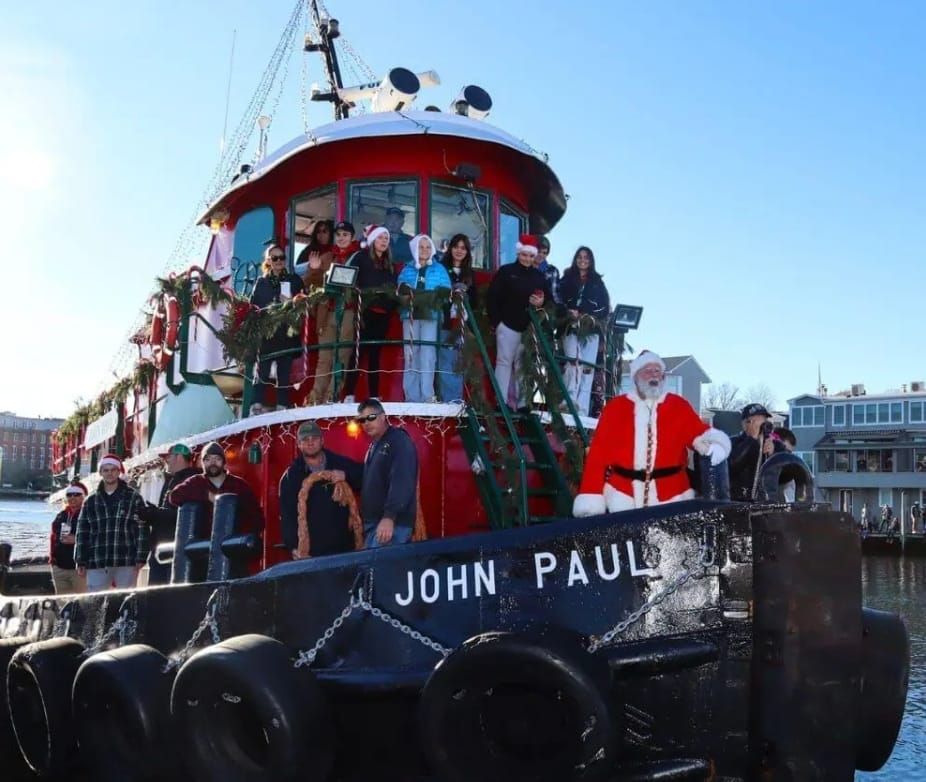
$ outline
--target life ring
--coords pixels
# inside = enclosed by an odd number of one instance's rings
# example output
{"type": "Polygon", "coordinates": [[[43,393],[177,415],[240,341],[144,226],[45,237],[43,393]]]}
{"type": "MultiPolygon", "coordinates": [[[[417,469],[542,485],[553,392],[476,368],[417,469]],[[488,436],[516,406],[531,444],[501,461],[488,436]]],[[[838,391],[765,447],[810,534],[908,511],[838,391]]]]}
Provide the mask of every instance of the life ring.
{"type": "Polygon", "coordinates": [[[149,343],[151,347],[153,363],[161,371],[166,369],[178,344],[179,331],[181,314],[178,300],[174,295],[166,294],[159,298],[152,320],[149,336],[149,343]]]}
{"type": "Polygon", "coordinates": [[[420,741],[432,770],[441,782],[564,782],[570,780],[586,782],[610,778],[618,735],[610,704],[610,673],[606,660],[583,651],[577,638],[553,630],[534,634],[484,633],[467,641],[436,667],[425,686],[419,705],[420,741]]]}
{"type": "Polygon", "coordinates": [[[3,763],[3,776],[4,782],[17,782],[35,778],[20,754],[10,717],[7,702],[6,673],[11,659],[18,650],[31,642],[27,639],[20,637],[14,638],[0,639],[0,757],[3,763]]]}
{"type": "Polygon", "coordinates": [[[864,607],[862,619],[863,630],[860,693],[858,704],[859,719],[857,733],[859,743],[856,756],[856,769],[864,771],[877,771],[887,762],[893,750],[900,729],[905,707],[909,677],[910,647],[905,625],[897,615],[864,607]]]}
{"type": "Polygon", "coordinates": [[[128,782],[156,782],[160,780],[177,778],[173,754],[164,750],[173,744],[169,728],[169,704],[173,675],[164,672],[168,659],[155,649],[144,644],[134,644],[95,654],[85,661],[77,672],[73,687],[73,708],[77,739],[84,759],[95,775],[103,773],[103,778],[128,782]]]}
{"type": "Polygon", "coordinates": [[[295,669],[287,647],[274,639],[262,635],[251,634],[238,636],[202,650],[188,660],[177,673],[171,696],[171,712],[189,776],[201,782],[220,782],[231,779],[255,782],[321,781],[327,779],[331,769],[333,739],[331,731],[332,720],[322,692],[312,673],[307,668],[295,669]]]}
{"type": "Polygon", "coordinates": [[[84,650],[83,643],[71,638],[54,638],[28,644],[17,650],[10,661],[7,672],[7,687],[9,712],[19,750],[29,767],[42,778],[68,778],[76,766],[78,752],[72,714],[71,690],[84,650]]]}

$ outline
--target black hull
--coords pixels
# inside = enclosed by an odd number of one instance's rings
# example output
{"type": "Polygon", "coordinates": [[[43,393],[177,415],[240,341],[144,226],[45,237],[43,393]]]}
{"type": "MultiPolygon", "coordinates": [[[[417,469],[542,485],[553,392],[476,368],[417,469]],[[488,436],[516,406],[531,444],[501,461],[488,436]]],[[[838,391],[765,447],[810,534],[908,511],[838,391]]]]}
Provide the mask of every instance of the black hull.
{"type": "MultiPolygon", "coordinates": [[[[823,509],[790,510],[695,501],[652,509],[283,564],[247,579],[217,584],[180,585],[66,598],[7,598],[0,609],[0,635],[9,636],[28,628],[32,640],[66,633],[93,651],[119,642],[148,645],[169,656],[183,649],[212,605],[221,639],[255,633],[282,642],[293,661],[315,647],[318,655],[299,671],[312,671],[323,692],[335,749],[331,779],[422,779],[436,763],[434,743],[457,741],[453,733],[441,734],[437,717],[422,722],[422,708],[440,708],[440,700],[421,696],[445,650],[459,650],[467,639],[501,631],[523,643],[574,647],[577,664],[604,673],[602,702],[614,724],[595,762],[601,768],[574,779],[704,779],[712,773],[730,779],[852,780],[860,757],[869,765],[887,760],[898,728],[897,697],[882,708],[864,703],[867,648],[863,642],[859,540],[850,517],[823,509]],[[353,600],[355,605],[322,646],[315,645],[353,600]],[[636,619],[599,647],[601,636],[629,618],[636,619]],[[868,728],[874,717],[887,724],[879,733],[868,728]]],[[[891,650],[888,668],[905,672],[905,649],[891,650]]],[[[212,629],[204,625],[196,649],[209,643],[212,629]]],[[[0,768],[12,760],[0,755],[0,768]]]]}

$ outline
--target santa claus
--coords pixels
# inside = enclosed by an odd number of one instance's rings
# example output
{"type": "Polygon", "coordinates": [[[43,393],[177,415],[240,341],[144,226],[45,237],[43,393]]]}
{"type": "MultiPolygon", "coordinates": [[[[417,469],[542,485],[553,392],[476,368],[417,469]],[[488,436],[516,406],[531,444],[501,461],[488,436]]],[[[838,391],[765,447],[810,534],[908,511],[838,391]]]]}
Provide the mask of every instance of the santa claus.
{"type": "Polygon", "coordinates": [[[644,351],[631,362],[630,373],[634,386],[633,390],[611,400],[602,412],[587,456],[579,493],[574,500],[573,516],[581,517],[657,505],[694,498],[687,474],[688,448],[710,457],[713,466],[726,459],[730,452],[730,440],[726,434],[705,424],[687,400],[676,394],[665,391],[665,362],[652,351],[644,351]]]}

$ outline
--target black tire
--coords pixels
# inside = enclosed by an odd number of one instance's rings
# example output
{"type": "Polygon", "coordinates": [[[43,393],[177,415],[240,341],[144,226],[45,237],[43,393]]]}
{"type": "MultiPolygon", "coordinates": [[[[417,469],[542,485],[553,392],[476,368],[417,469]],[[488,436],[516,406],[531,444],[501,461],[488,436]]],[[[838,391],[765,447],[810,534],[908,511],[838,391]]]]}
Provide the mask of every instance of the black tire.
{"type": "Polygon", "coordinates": [[[306,669],[295,670],[286,646],[273,639],[255,634],[236,637],[199,652],[184,664],[177,675],[171,697],[171,712],[174,718],[176,734],[183,744],[183,758],[190,776],[200,782],[321,782],[328,778],[332,762],[331,717],[322,692],[312,673],[306,669]]]}
{"type": "Polygon", "coordinates": [[[15,734],[10,718],[7,697],[6,676],[9,663],[16,652],[30,641],[20,638],[0,639],[0,758],[3,782],[16,782],[35,778],[22,757],[17,743],[15,734]]]}
{"type": "Polygon", "coordinates": [[[102,782],[142,782],[175,778],[170,730],[170,695],[174,675],[162,672],[168,659],[151,646],[135,644],[96,654],[83,663],[77,673],[73,688],[73,706],[78,744],[86,766],[92,770],[93,778],[102,782]]]}
{"type": "Polygon", "coordinates": [[[856,768],[863,771],[877,771],[887,762],[893,750],[900,729],[905,706],[908,686],[910,654],[908,637],[904,623],[897,615],[864,607],[863,612],[862,670],[860,683],[858,748],[856,758],[856,768]]]}
{"type": "Polygon", "coordinates": [[[19,749],[29,767],[41,778],[69,775],[78,765],[78,756],[73,724],[71,694],[74,678],[80,665],[84,647],[79,641],[69,638],[55,638],[29,644],[19,649],[11,659],[7,672],[7,690],[10,715],[19,749]]]}
{"type": "Polygon", "coordinates": [[[437,666],[426,684],[419,706],[421,743],[433,771],[441,782],[556,782],[601,780],[610,772],[618,734],[608,701],[610,675],[606,662],[586,654],[576,639],[551,633],[527,636],[499,632],[484,634],[469,640],[437,666]]]}

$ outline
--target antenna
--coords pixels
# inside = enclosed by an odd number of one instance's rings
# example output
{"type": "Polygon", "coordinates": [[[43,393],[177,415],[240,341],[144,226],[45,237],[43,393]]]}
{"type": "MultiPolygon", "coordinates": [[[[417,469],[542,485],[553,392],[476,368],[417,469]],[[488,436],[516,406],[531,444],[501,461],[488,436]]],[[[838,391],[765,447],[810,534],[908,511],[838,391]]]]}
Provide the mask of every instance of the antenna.
{"type": "Polygon", "coordinates": [[[332,91],[325,93],[312,93],[312,100],[321,100],[333,102],[336,119],[346,119],[349,115],[349,105],[337,94],[343,87],[342,79],[336,51],[332,41],[340,36],[339,24],[338,20],[320,14],[317,0],[311,0],[311,7],[312,15],[319,38],[318,42],[312,41],[307,33],[304,45],[304,52],[317,51],[322,52],[327,77],[332,91]]]}
{"type": "Polygon", "coordinates": [[[226,94],[225,111],[222,134],[220,142],[220,158],[225,152],[226,136],[230,102],[230,94],[232,79],[232,73],[236,39],[236,28],[233,32],[231,51],[229,62],[229,67],[226,94]]]}

